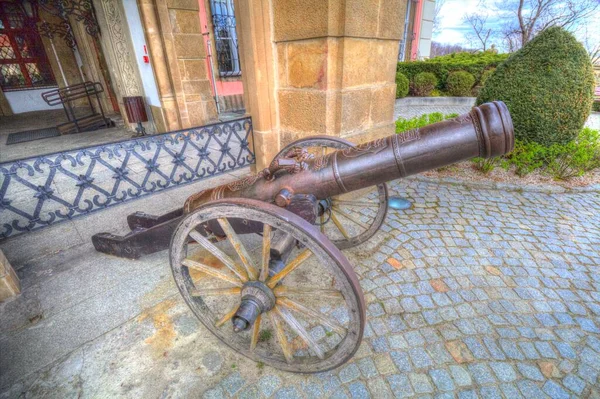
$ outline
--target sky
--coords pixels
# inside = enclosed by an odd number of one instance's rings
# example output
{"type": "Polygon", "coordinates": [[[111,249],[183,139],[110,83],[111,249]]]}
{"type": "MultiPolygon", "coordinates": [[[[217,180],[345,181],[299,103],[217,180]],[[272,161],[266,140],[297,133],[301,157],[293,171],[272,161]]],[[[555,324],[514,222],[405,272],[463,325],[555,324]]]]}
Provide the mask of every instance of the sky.
{"type": "MultiPolygon", "coordinates": [[[[501,12],[494,7],[495,0],[445,0],[440,13],[440,24],[439,29],[433,34],[433,40],[437,42],[462,45],[466,47],[470,47],[470,43],[466,36],[472,31],[469,25],[462,20],[466,14],[477,12],[487,14],[488,18],[488,26],[499,31],[501,22],[501,12]]],[[[596,43],[600,43],[600,8],[595,14],[586,21],[588,37],[596,43]]],[[[581,42],[585,35],[583,26],[575,34],[581,42]]],[[[502,44],[500,40],[491,41],[502,51],[502,44]]]]}

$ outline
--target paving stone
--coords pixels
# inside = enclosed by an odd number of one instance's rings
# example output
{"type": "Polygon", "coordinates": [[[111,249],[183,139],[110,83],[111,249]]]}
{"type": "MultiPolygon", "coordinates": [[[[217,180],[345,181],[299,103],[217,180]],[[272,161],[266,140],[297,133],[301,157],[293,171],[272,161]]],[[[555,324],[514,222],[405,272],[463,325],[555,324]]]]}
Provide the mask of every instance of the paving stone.
{"type": "Polygon", "coordinates": [[[542,390],[552,398],[555,399],[568,399],[570,396],[562,387],[553,381],[549,379],[543,386],[542,390]]]}
{"type": "Polygon", "coordinates": [[[267,375],[260,378],[257,384],[259,389],[264,396],[269,397],[275,393],[282,383],[281,379],[275,375],[267,375]]]}
{"type": "Polygon", "coordinates": [[[537,366],[530,365],[530,364],[523,363],[519,363],[518,362],[517,367],[520,373],[526,378],[537,381],[543,381],[544,377],[537,366]]]}
{"type": "Polygon", "coordinates": [[[226,377],[222,380],[221,384],[228,394],[232,396],[238,392],[243,386],[245,382],[240,372],[235,372],[226,377]]]}
{"type": "Polygon", "coordinates": [[[409,378],[412,384],[413,388],[416,393],[429,393],[433,392],[433,388],[426,374],[409,373],[409,378]]]}
{"type": "Polygon", "coordinates": [[[472,379],[470,374],[467,369],[461,366],[451,365],[449,368],[451,374],[454,381],[457,385],[462,387],[472,385],[472,379]]]}
{"type": "Polygon", "coordinates": [[[406,375],[400,374],[395,374],[387,377],[388,382],[396,398],[400,398],[409,397],[413,395],[413,391],[406,375]]]}
{"type": "Polygon", "coordinates": [[[492,369],[499,380],[503,382],[511,382],[517,379],[517,375],[512,365],[508,363],[497,362],[493,362],[489,364],[492,369]]]}
{"type": "Polygon", "coordinates": [[[352,381],[360,377],[360,371],[357,365],[355,364],[350,364],[346,366],[345,366],[340,370],[338,375],[342,383],[347,383],[352,381]]]}
{"type": "Polygon", "coordinates": [[[566,376],[563,380],[563,385],[567,388],[573,392],[578,395],[582,395],[581,394],[585,388],[586,384],[582,379],[572,374],[566,376]]]}
{"type": "Polygon", "coordinates": [[[390,399],[394,397],[389,387],[383,378],[379,377],[379,378],[370,379],[367,383],[369,390],[374,398],[380,399],[390,399]]]}
{"type": "Polygon", "coordinates": [[[477,383],[482,385],[496,383],[496,380],[492,373],[490,369],[486,364],[482,363],[472,364],[468,366],[469,371],[474,378],[477,383]]]}
{"type": "Polygon", "coordinates": [[[519,389],[525,398],[543,398],[548,396],[535,384],[531,381],[525,380],[521,380],[516,383],[519,389]]]}
{"type": "Polygon", "coordinates": [[[218,387],[205,391],[203,395],[203,399],[222,399],[226,398],[224,390],[220,387],[218,387]]]}
{"type": "Polygon", "coordinates": [[[366,386],[361,382],[356,382],[349,385],[348,384],[348,389],[350,393],[350,396],[355,399],[367,399],[371,397],[371,396],[366,386]]]}
{"type": "Polygon", "coordinates": [[[357,363],[362,375],[366,378],[370,378],[375,377],[378,373],[377,369],[373,360],[369,357],[368,358],[364,358],[358,361],[357,363]]]}
{"type": "Polygon", "coordinates": [[[302,397],[297,388],[293,386],[288,386],[290,387],[285,387],[281,389],[276,392],[275,397],[277,399],[301,399],[302,397]]]}
{"type": "Polygon", "coordinates": [[[437,369],[435,370],[429,370],[429,374],[435,385],[439,390],[444,391],[450,391],[454,389],[454,384],[452,379],[450,375],[446,370],[442,369],[437,369]]]}
{"type": "Polygon", "coordinates": [[[243,389],[242,390],[237,397],[240,399],[257,399],[261,397],[260,394],[259,390],[254,384],[250,386],[243,389]]]}

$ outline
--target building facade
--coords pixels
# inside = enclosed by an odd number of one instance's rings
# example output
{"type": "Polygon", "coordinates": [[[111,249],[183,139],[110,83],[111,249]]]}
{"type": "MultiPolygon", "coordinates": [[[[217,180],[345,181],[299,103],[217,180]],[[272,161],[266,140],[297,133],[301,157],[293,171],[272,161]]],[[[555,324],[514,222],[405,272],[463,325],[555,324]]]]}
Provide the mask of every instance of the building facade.
{"type": "Polygon", "coordinates": [[[165,0],[0,0],[0,116],[49,109],[41,97],[41,92],[89,81],[100,83],[105,88],[100,98],[104,109],[128,122],[122,97],[143,96],[150,120],[146,128],[152,132],[172,131],[208,124],[233,111],[245,110],[252,117],[258,168],[267,165],[282,145],[311,134],[325,134],[348,138],[357,142],[394,133],[393,112],[395,93],[394,75],[407,12],[407,0],[165,0]]]}

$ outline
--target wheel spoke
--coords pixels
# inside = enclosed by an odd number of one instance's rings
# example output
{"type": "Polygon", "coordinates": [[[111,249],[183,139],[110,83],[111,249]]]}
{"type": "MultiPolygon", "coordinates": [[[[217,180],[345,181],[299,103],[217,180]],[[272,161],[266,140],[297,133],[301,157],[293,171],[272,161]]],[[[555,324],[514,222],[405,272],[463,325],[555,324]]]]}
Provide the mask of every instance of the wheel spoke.
{"type": "Polygon", "coordinates": [[[280,320],[276,312],[272,310],[269,313],[273,326],[274,326],[278,342],[279,342],[283,353],[285,358],[288,363],[292,363],[293,359],[292,353],[280,320]]]}
{"type": "Polygon", "coordinates": [[[295,259],[290,262],[279,272],[267,280],[267,284],[269,288],[273,289],[277,284],[280,281],[299,266],[307,259],[313,254],[309,249],[306,249],[298,255],[295,259]]]}
{"type": "Polygon", "coordinates": [[[252,352],[255,348],[257,344],[259,337],[260,327],[262,314],[259,314],[254,323],[252,329],[251,342],[250,349],[252,352]]]}
{"type": "Polygon", "coordinates": [[[270,251],[271,243],[271,226],[265,223],[263,229],[263,237],[262,258],[262,262],[260,275],[259,279],[264,282],[267,279],[269,270],[270,251]]]}
{"type": "Polygon", "coordinates": [[[282,285],[275,287],[273,291],[276,297],[287,297],[291,295],[312,296],[317,296],[321,298],[343,298],[342,294],[340,291],[333,289],[318,289],[304,288],[284,286],[282,285]]]}
{"type": "Polygon", "coordinates": [[[236,286],[241,287],[243,286],[243,282],[237,278],[229,275],[218,270],[210,266],[188,259],[183,259],[182,264],[187,267],[198,270],[210,276],[221,280],[226,281],[236,286]]]}
{"type": "Polygon", "coordinates": [[[344,237],[344,238],[349,239],[350,239],[350,237],[348,233],[337,217],[332,211],[330,215],[332,221],[344,237]]]}
{"type": "Polygon", "coordinates": [[[343,336],[346,334],[346,329],[335,321],[332,320],[322,313],[306,307],[288,298],[277,298],[277,304],[304,315],[310,318],[316,319],[329,328],[337,332],[343,336]]]}
{"type": "Polygon", "coordinates": [[[202,246],[229,268],[242,282],[248,282],[248,276],[245,270],[235,263],[232,259],[213,244],[206,238],[202,236],[198,231],[192,230],[189,234],[198,244],[202,246]]]}
{"type": "Polygon", "coordinates": [[[241,288],[236,287],[234,288],[224,288],[204,289],[200,289],[196,288],[191,291],[190,290],[190,294],[195,297],[204,296],[218,296],[239,295],[241,292],[241,288]]]}
{"type": "Polygon", "coordinates": [[[378,207],[380,206],[380,202],[370,201],[362,201],[348,200],[332,199],[332,203],[335,204],[346,205],[350,206],[373,207],[378,207]]]}
{"type": "Polygon", "coordinates": [[[246,249],[240,240],[237,234],[231,226],[229,222],[226,218],[219,218],[218,221],[219,224],[231,242],[234,249],[238,255],[241,261],[244,266],[247,273],[251,280],[256,280],[258,276],[257,270],[252,263],[251,259],[246,249]]]}
{"type": "Polygon", "coordinates": [[[240,305],[236,304],[230,309],[230,311],[225,314],[215,325],[215,327],[221,327],[222,325],[233,317],[237,311],[240,305]]]}
{"type": "Polygon", "coordinates": [[[356,224],[365,229],[369,229],[369,226],[353,217],[338,207],[333,206],[332,209],[333,212],[336,212],[343,216],[350,221],[356,224]]]}
{"type": "Polygon", "coordinates": [[[277,313],[287,324],[315,353],[320,359],[324,359],[324,353],[320,347],[300,323],[287,309],[283,308],[275,307],[274,309],[277,313]]]}

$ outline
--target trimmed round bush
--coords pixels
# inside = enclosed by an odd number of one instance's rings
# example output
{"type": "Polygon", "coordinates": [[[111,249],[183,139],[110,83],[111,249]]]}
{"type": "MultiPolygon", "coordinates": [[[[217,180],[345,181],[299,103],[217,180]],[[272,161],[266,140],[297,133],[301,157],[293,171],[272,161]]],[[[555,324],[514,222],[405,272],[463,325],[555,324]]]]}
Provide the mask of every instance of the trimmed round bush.
{"type": "Polygon", "coordinates": [[[590,113],[593,99],[594,78],[590,59],[584,47],[567,31],[558,27],[553,27],[542,32],[535,38],[497,67],[496,71],[490,76],[477,97],[477,105],[496,100],[500,100],[505,102],[512,116],[516,138],[528,142],[534,142],[547,146],[554,144],[564,144],[576,138],[590,113]]]}
{"type": "Polygon", "coordinates": [[[428,72],[423,72],[415,75],[412,85],[412,91],[413,95],[421,97],[429,96],[437,85],[437,80],[436,76],[432,73],[428,72]]]}
{"type": "Polygon", "coordinates": [[[401,72],[397,72],[396,75],[396,98],[403,98],[407,96],[409,91],[409,81],[407,77],[403,74],[401,72]]]}
{"type": "Polygon", "coordinates": [[[462,97],[471,96],[471,90],[475,83],[475,77],[471,74],[465,71],[458,71],[449,73],[446,83],[447,91],[451,96],[462,97]]]}

